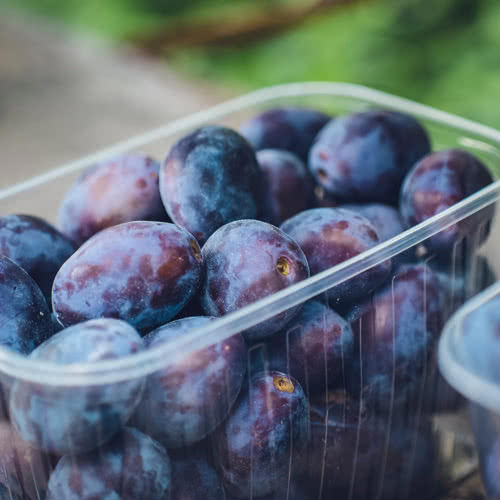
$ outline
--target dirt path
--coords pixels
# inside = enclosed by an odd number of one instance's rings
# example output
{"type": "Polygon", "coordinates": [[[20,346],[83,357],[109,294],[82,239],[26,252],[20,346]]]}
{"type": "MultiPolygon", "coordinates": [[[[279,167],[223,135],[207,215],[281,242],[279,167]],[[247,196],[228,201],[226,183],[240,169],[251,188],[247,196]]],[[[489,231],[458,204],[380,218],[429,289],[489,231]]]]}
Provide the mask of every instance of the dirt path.
{"type": "Polygon", "coordinates": [[[174,72],[166,65],[149,61],[129,52],[114,50],[96,41],[80,36],[69,35],[53,28],[3,12],[0,16],[0,188],[20,181],[117,141],[165,123],[175,118],[218,102],[229,96],[229,92],[185,79],[174,72]]]}

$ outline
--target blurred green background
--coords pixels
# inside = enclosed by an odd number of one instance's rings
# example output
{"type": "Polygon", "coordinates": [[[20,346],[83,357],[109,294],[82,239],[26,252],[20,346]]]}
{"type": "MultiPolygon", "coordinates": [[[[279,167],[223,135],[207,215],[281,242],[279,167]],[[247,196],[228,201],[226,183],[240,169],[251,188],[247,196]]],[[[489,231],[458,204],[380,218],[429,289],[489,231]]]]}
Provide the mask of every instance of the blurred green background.
{"type": "Polygon", "coordinates": [[[355,82],[411,98],[500,128],[500,1],[493,0],[205,0],[3,0],[72,27],[96,34],[117,43],[127,42],[157,58],[163,58],[180,71],[240,91],[291,81],[316,80],[355,82]]]}

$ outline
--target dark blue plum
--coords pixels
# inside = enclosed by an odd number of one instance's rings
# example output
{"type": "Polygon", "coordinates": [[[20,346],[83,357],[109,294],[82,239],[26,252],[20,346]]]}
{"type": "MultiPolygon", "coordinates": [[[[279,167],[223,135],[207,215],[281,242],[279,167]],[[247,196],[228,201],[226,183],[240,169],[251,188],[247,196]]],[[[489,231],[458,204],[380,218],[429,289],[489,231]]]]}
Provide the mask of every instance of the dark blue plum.
{"type": "MultiPolygon", "coordinates": [[[[294,482],[293,477],[289,485],[286,485],[280,490],[268,495],[258,497],[253,497],[253,500],[317,500],[310,496],[310,492],[304,484],[298,480],[294,482]]],[[[242,500],[241,498],[233,496],[226,492],[225,500],[242,500]]]]}
{"type": "Polygon", "coordinates": [[[257,152],[257,160],[262,171],[261,196],[262,201],[259,212],[259,218],[274,225],[279,226],[283,221],[308,208],[313,196],[313,181],[304,163],[292,153],[283,150],[267,149],[257,152]]]}
{"type": "Polygon", "coordinates": [[[50,303],[52,285],[56,274],[65,261],[73,254],[76,248],[73,242],[46,221],[37,217],[28,215],[11,215],[0,218],[0,256],[8,257],[26,271],[38,285],[43,293],[48,303],[50,303]]]}
{"type": "MultiPolygon", "coordinates": [[[[276,227],[264,222],[253,220],[242,220],[225,225],[214,233],[202,248],[202,253],[205,265],[205,274],[201,292],[201,305],[207,315],[222,316],[235,311],[256,301],[309,277],[309,268],[303,252],[294,240],[276,227]]],[[[261,338],[274,334],[282,328],[290,321],[300,308],[294,307],[245,331],[245,337],[250,340],[261,338]]]]}
{"type": "MultiPolygon", "coordinates": [[[[24,441],[37,448],[61,455],[67,453],[80,453],[92,450],[112,438],[130,418],[141,398],[144,385],[144,381],[140,379],[134,379],[123,382],[90,386],[82,385],[70,386],[45,384],[18,380],[13,385],[10,396],[10,417],[13,425],[24,441]]],[[[112,360],[126,357],[144,350],[142,339],[131,326],[119,320],[109,319],[89,321],[63,330],[37,348],[29,357],[33,362],[44,361],[64,365],[71,365],[77,363],[94,363],[104,360],[112,360]]]]}
{"type": "Polygon", "coordinates": [[[80,245],[96,233],[106,228],[123,223],[138,220],[147,220],[168,221],[167,216],[161,200],[159,189],[159,163],[150,157],[140,153],[126,153],[114,157],[95,166],[84,172],[68,192],[60,207],[59,218],[59,224],[63,232],[80,245]]]}
{"type": "Polygon", "coordinates": [[[47,488],[49,476],[52,469],[50,457],[43,453],[31,447],[20,438],[9,423],[3,421],[0,425],[0,500],[37,500],[44,498],[47,488]]]}
{"type": "Polygon", "coordinates": [[[110,442],[94,452],[78,456],[66,455],[62,457],[50,478],[48,500],[135,500],[139,499],[150,500],[167,500],[171,498],[171,473],[170,460],[166,451],[159,443],[135,429],[126,428],[110,442]]]}
{"type": "MultiPolygon", "coordinates": [[[[176,448],[188,446],[201,440],[214,430],[228,414],[240,391],[247,367],[247,348],[241,335],[237,334],[221,342],[199,350],[185,356],[181,355],[165,362],[165,368],[151,375],[148,380],[144,397],[134,418],[134,424],[146,433],[156,439],[168,448],[176,448]]],[[[195,329],[205,327],[216,318],[209,317],[191,317],[172,322],[152,332],[145,337],[146,346],[151,349],[187,334],[195,329]]]]}
{"type": "Polygon", "coordinates": [[[258,209],[259,191],[261,180],[261,173],[253,149],[243,137],[233,130],[217,126],[205,126],[183,138],[173,146],[160,170],[160,190],[163,202],[172,220],[178,225],[187,229],[200,243],[204,243],[213,232],[223,225],[236,220],[256,217],[258,209]]]}
{"type": "MultiPolygon", "coordinates": [[[[417,163],[406,177],[401,189],[400,200],[400,211],[407,227],[414,226],[447,209],[493,182],[492,176],[485,165],[478,159],[469,153],[461,150],[449,150],[430,154],[417,163]]],[[[448,257],[453,251],[454,246],[465,236],[469,234],[477,234],[482,241],[488,235],[488,224],[493,215],[494,207],[489,207],[445,229],[423,242],[428,250],[444,257],[448,257]]],[[[481,241],[476,241],[477,246],[481,241]]]]}
{"type": "Polygon", "coordinates": [[[188,232],[170,223],[138,221],[123,224],[103,230],[88,241],[65,263],[55,278],[52,297],[53,309],[58,321],[67,326],[91,319],[105,317],[123,319],[142,332],[150,331],[172,319],[195,294],[199,286],[202,268],[202,258],[198,243],[188,232]]]}
{"type": "MultiPolygon", "coordinates": [[[[482,456],[482,473],[483,483],[489,499],[494,500],[498,500],[500,496],[500,439],[495,439],[488,452],[482,456]]],[[[481,454],[484,450],[480,450],[481,454]]]]}
{"type": "MultiPolygon", "coordinates": [[[[307,258],[311,274],[313,275],[339,264],[377,245],[380,241],[377,231],[368,219],[352,211],[338,208],[317,208],[302,212],[283,223],[281,229],[295,240],[303,250],[307,258]]],[[[331,289],[328,293],[333,309],[337,302],[345,303],[365,296],[387,279],[391,269],[391,261],[388,260],[331,289]]]]}
{"type": "Polygon", "coordinates": [[[194,456],[187,458],[173,458],[171,463],[172,467],[172,493],[171,500],[225,500],[226,496],[221,482],[214,467],[203,458],[194,456]]]}
{"type": "Polygon", "coordinates": [[[53,328],[51,314],[41,290],[29,275],[20,267],[8,258],[0,257],[0,346],[8,348],[25,355],[30,353],[53,334],[53,328]]]}
{"type": "Polygon", "coordinates": [[[430,360],[443,324],[441,308],[441,292],[439,279],[431,269],[424,264],[400,266],[390,283],[378,290],[364,303],[357,305],[346,317],[351,323],[357,345],[357,356],[361,366],[353,365],[352,380],[362,374],[361,387],[365,398],[381,412],[391,411],[392,405],[418,404],[418,393],[422,391],[426,369],[431,367],[430,360]]]}
{"type": "Polygon", "coordinates": [[[307,400],[298,382],[280,372],[271,371],[255,375],[251,378],[247,389],[240,397],[229,417],[216,432],[214,436],[214,454],[227,491],[238,498],[257,498],[287,489],[289,475],[299,463],[307,442],[309,422],[307,400]]]}
{"type": "Polygon", "coordinates": [[[349,364],[353,357],[353,347],[354,343],[353,334],[350,324],[338,314],[321,302],[313,300],[306,303],[298,314],[287,327],[286,331],[273,337],[271,349],[271,367],[290,373],[293,377],[297,379],[308,395],[323,391],[328,386],[343,386],[344,363],[349,364]]]}
{"type": "Polygon", "coordinates": [[[392,206],[379,203],[370,203],[366,204],[345,204],[340,207],[346,209],[359,213],[368,219],[373,225],[376,228],[380,241],[386,241],[403,232],[405,228],[400,214],[398,210],[392,206]]]}
{"type": "Polygon", "coordinates": [[[354,114],[335,119],[322,129],[310,151],[309,158],[309,167],[318,182],[328,192],[346,202],[385,202],[396,203],[401,183],[405,175],[418,160],[430,152],[430,143],[427,134],[420,124],[412,117],[396,112],[384,110],[373,110],[354,114]]]}
{"type": "Polygon", "coordinates": [[[315,138],[319,131],[331,120],[331,116],[315,110],[305,108],[286,107],[267,110],[257,115],[243,125],[240,130],[256,151],[264,149],[280,149],[289,151],[300,157],[303,161],[307,161],[308,153],[315,138]]]}

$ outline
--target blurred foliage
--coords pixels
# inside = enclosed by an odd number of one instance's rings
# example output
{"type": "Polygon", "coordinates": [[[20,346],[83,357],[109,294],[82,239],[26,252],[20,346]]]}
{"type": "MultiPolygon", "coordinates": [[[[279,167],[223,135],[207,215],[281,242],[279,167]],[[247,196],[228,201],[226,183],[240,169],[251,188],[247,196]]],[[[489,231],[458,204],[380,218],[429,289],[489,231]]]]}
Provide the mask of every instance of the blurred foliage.
{"type": "MultiPolygon", "coordinates": [[[[500,128],[500,110],[497,104],[500,100],[500,1],[494,0],[352,0],[352,5],[328,11],[310,18],[290,31],[249,43],[185,49],[169,53],[170,61],[182,71],[242,90],[291,81],[318,80],[355,82],[398,94],[466,116],[500,128]]],[[[70,22],[114,39],[126,37],[131,33],[159,29],[167,29],[182,20],[211,18],[225,23],[232,15],[241,18],[247,12],[300,0],[84,0],[3,0],[27,6],[34,11],[70,22]]]]}

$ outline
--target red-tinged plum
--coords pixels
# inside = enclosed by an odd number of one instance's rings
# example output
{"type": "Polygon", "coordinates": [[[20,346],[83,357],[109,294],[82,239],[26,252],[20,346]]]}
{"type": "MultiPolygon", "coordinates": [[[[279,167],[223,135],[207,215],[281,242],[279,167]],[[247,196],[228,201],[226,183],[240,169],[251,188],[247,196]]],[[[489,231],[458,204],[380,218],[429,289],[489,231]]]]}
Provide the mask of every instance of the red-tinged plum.
{"type": "Polygon", "coordinates": [[[13,499],[37,500],[44,497],[47,490],[49,476],[52,470],[51,457],[31,447],[20,438],[9,423],[3,421],[0,425],[0,500],[11,500],[10,493],[13,499]]]}
{"type": "MultiPolygon", "coordinates": [[[[401,189],[400,198],[400,210],[407,228],[416,225],[442,212],[493,182],[492,176],[485,165],[473,155],[465,151],[459,150],[449,150],[430,154],[419,161],[407,175],[401,189]]],[[[482,230],[481,239],[486,238],[488,231],[486,227],[493,215],[493,207],[489,207],[478,212],[462,221],[441,230],[435,235],[427,239],[424,243],[427,249],[443,257],[448,257],[452,252],[455,245],[466,235],[482,230]]]]}
{"type": "Polygon", "coordinates": [[[63,325],[68,326],[90,319],[108,317],[124,320],[142,332],[161,326],[174,317],[195,294],[199,286],[202,267],[202,258],[198,243],[188,232],[170,223],[138,221],[123,224],[103,230],[88,241],[64,264],[55,278],[52,297],[53,309],[57,318],[63,325]]]}
{"type": "Polygon", "coordinates": [[[205,126],[186,136],[174,145],[160,169],[160,190],[163,202],[170,217],[178,225],[188,230],[202,244],[220,227],[232,221],[256,217],[259,203],[259,188],[261,181],[261,173],[253,149],[241,135],[230,129],[218,126],[205,126]]]}
{"type": "Polygon", "coordinates": [[[8,348],[21,354],[27,355],[53,334],[53,328],[50,310],[40,289],[27,272],[8,258],[0,257],[0,346],[8,348]]]}
{"type": "Polygon", "coordinates": [[[267,149],[280,149],[289,151],[300,157],[303,161],[307,161],[308,153],[313,142],[319,131],[331,120],[331,116],[313,109],[290,107],[283,107],[266,110],[252,118],[241,127],[241,133],[250,143],[256,151],[267,149]]]}
{"type": "Polygon", "coordinates": [[[417,404],[419,391],[423,390],[422,384],[431,365],[430,361],[439,334],[443,325],[441,307],[441,292],[439,279],[431,269],[424,264],[400,266],[390,283],[378,290],[366,302],[355,307],[346,317],[351,323],[356,344],[355,355],[359,361],[360,366],[354,366],[351,381],[362,373],[361,385],[364,397],[381,412],[391,411],[393,405],[410,405],[417,404]]]}
{"type": "Polygon", "coordinates": [[[306,303],[298,314],[287,327],[285,331],[273,337],[272,341],[270,361],[271,367],[279,368],[297,379],[308,395],[324,391],[326,387],[343,386],[344,363],[349,364],[353,356],[354,339],[350,324],[330,308],[319,301],[312,300],[306,303]]]}
{"type": "Polygon", "coordinates": [[[280,225],[283,221],[308,208],[313,196],[313,181],[304,163],[292,153],[283,150],[267,149],[257,152],[257,160],[262,171],[261,207],[259,211],[259,218],[276,226],[280,225]]]}
{"type": "MultiPolygon", "coordinates": [[[[10,396],[10,415],[13,426],[25,442],[37,448],[60,455],[68,453],[75,454],[90,451],[112,438],[130,418],[141,398],[144,385],[144,380],[136,379],[111,384],[63,386],[24,381],[20,379],[13,384],[10,396]]],[[[64,365],[71,365],[77,363],[94,363],[104,360],[120,359],[135,354],[144,350],[143,342],[137,331],[123,321],[112,319],[101,319],[86,322],[66,329],[56,334],[36,349],[29,357],[33,362],[44,361],[64,365]]]]}
{"type": "Polygon", "coordinates": [[[126,428],[110,442],[93,452],[77,456],[67,455],[61,458],[49,481],[48,500],[136,500],[140,499],[155,500],[167,500],[171,498],[171,471],[170,460],[166,451],[159,443],[135,429],[126,428]]]}
{"type": "Polygon", "coordinates": [[[80,245],[96,233],[106,228],[123,223],[138,220],[147,220],[168,221],[161,199],[159,189],[159,163],[150,157],[140,153],[125,153],[98,164],[84,172],[68,192],[60,208],[59,217],[59,226],[63,232],[80,245]]]}
{"type": "MultiPolygon", "coordinates": [[[[281,226],[282,230],[294,239],[302,249],[308,261],[311,275],[317,274],[376,246],[380,241],[376,228],[365,217],[352,211],[339,208],[317,208],[302,212],[284,222],[281,226]]],[[[387,279],[391,270],[391,261],[388,260],[329,290],[328,295],[334,308],[337,302],[343,303],[364,297],[387,279]]]]}
{"type": "Polygon", "coordinates": [[[427,134],[423,128],[414,118],[398,112],[383,110],[372,110],[349,115],[333,120],[322,129],[309,153],[309,167],[319,184],[332,194],[345,202],[396,202],[401,183],[405,175],[418,160],[430,152],[430,143],[427,134]]]}
{"type": "Polygon", "coordinates": [[[39,286],[49,304],[52,286],[55,276],[62,265],[74,252],[76,248],[72,241],[47,222],[37,217],[29,215],[11,215],[0,218],[0,256],[8,257],[27,272],[39,286]]]}
{"type": "MultiPolygon", "coordinates": [[[[215,429],[228,414],[237,397],[242,385],[247,365],[247,349],[242,336],[237,334],[221,342],[185,355],[180,354],[174,360],[166,360],[164,369],[150,375],[143,400],[134,418],[134,424],[143,431],[169,448],[186,447],[203,439],[215,429]]],[[[203,328],[216,318],[209,317],[191,317],[172,322],[152,332],[145,337],[146,346],[151,349],[187,334],[197,328],[203,328]]]]}
{"type": "Polygon", "coordinates": [[[226,500],[226,496],[221,482],[214,467],[207,462],[204,458],[195,456],[187,458],[172,458],[171,462],[172,468],[172,493],[171,500],[226,500]]]}
{"type": "MultiPolygon", "coordinates": [[[[253,220],[242,220],[225,225],[214,233],[202,248],[202,253],[205,265],[205,274],[201,292],[201,305],[207,315],[222,316],[237,310],[309,277],[309,268],[305,256],[298,244],[289,236],[277,228],[265,222],[253,220]]],[[[272,335],[281,329],[290,321],[300,308],[294,307],[245,331],[244,335],[248,341],[272,335]]]]}
{"type": "Polygon", "coordinates": [[[287,489],[289,475],[299,461],[307,443],[309,422],[307,400],[298,382],[280,372],[272,371],[258,374],[251,378],[247,390],[242,393],[229,417],[216,432],[214,436],[214,454],[227,491],[232,495],[239,498],[257,498],[287,489]]]}

